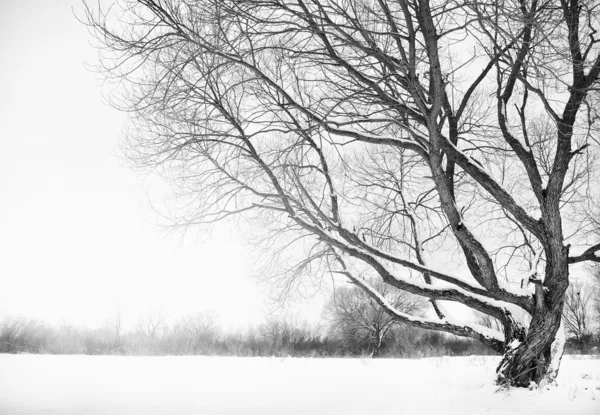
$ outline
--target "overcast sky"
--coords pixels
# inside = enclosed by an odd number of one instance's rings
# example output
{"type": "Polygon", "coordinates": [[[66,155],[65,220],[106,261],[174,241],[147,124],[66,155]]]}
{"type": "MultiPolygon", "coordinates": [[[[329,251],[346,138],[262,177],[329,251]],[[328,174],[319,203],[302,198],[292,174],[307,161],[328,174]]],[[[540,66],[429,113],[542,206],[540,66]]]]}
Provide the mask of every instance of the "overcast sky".
{"type": "MultiPolygon", "coordinates": [[[[157,219],[148,203],[160,204],[164,185],[155,179],[144,179],[123,166],[114,153],[125,116],[103,103],[100,76],[84,68],[84,62],[95,63],[97,56],[85,27],[74,18],[72,7],[82,15],[82,4],[77,0],[20,0],[4,4],[0,16],[0,194],[0,320],[6,316],[32,317],[52,322],[63,321],[99,325],[119,309],[127,323],[133,324],[139,316],[159,309],[172,317],[206,309],[217,310],[223,325],[234,327],[259,322],[266,311],[267,298],[251,277],[254,270],[251,251],[233,229],[224,228],[210,236],[190,237],[183,242],[177,235],[169,236],[150,225],[157,219]]],[[[314,321],[321,315],[322,296],[307,304],[298,304],[292,313],[314,321]]],[[[579,270],[573,270],[574,277],[583,273],[579,270]]]]}
{"type": "MultiPolygon", "coordinates": [[[[81,3],[75,0],[21,0],[4,4],[0,20],[1,51],[0,60],[0,138],[2,159],[0,170],[0,318],[7,316],[37,317],[43,320],[98,324],[119,309],[129,321],[151,309],[162,308],[172,317],[202,309],[216,309],[223,324],[237,326],[259,321],[265,308],[265,299],[251,278],[251,256],[234,231],[225,229],[203,242],[190,237],[184,244],[178,237],[167,237],[150,225],[156,219],[149,206],[147,193],[160,202],[160,188],[155,181],[145,180],[119,164],[115,148],[124,120],[124,116],[104,104],[99,76],[84,68],[84,62],[93,63],[97,57],[85,28],[74,17],[71,8],[81,12],[81,3]]],[[[307,317],[315,318],[320,311],[313,308],[307,317]]]]}

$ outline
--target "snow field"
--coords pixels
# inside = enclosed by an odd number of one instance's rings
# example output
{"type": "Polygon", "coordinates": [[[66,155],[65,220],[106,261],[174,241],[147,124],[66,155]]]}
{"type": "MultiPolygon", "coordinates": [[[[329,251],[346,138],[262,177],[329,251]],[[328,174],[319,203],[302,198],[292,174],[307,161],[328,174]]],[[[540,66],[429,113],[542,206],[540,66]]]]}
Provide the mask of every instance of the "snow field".
{"type": "Polygon", "coordinates": [[[499,358],[478,356],[417,359],[321,359],[209,357],[195,356],[175,357],[0,355],[0,415],[74,414],[126,414],[130,415],[185,414],[392,414],[600,414],[600,359],[564,356],[557,386],[530,390],[524,389],[499,390],[493,383],[495,371],[499,358]]]}

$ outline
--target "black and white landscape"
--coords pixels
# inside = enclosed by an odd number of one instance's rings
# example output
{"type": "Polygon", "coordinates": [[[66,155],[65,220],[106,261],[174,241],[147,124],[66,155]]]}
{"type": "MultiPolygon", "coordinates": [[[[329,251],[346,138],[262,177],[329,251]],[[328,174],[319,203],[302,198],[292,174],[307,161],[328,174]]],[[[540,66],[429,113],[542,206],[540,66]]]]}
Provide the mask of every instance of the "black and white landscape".
{"type": "Polygon", "coordinates": [[[67,413],[453,413],[599,413],[600,407],[600,4],[598,0],[508,0],[495,2],[424,0],[26,0],[2,7],[0,75],[0,134],[3,158],[0,169],[0,410],[10,414],[67,413]]]}

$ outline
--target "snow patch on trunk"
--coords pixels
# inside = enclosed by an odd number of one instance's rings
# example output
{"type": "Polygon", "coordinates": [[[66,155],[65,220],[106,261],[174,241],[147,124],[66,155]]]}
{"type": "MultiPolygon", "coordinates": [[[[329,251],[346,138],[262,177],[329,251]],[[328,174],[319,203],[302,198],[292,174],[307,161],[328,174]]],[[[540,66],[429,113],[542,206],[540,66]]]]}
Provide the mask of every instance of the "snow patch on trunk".
{"type": "Polygon", "coordinates": [[[551,355],[546,378],[549,383],[554,382],[557,376],[560,366],[561,361],[564,353],[564,347],[566,342],[566,338],[564,326],[564,322],[561,321],[561,323],[556,335],[555,339],[551,347],[551,355]]]}

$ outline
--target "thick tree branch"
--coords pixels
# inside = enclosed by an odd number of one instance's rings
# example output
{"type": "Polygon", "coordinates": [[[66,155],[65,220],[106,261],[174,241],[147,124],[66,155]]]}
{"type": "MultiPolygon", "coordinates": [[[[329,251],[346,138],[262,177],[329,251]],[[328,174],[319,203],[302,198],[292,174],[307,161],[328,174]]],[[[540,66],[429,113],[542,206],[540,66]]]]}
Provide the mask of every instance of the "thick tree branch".
{"type": "Polygon", "coordinates": [[[391,315],[397,320],[415,327],[427,329],[443,331],[465,337],[470,337],[476,339],[490,347],[498,353],[504,352],[504,336],[499,332],[481,327],[474,328],[472,325],[462,325],[459,323],[454,323],[447,319],[439,321],[414,316],[404,313],[398,311],[382,296],[365,281],[355,276],[346,270],[337,272],[347,277],[355,284],[360,287],[391,315]]]}
{"type": "Polygon", "coordinates": [[[573,264],[586,261],[595,262],[600,262],[600,256],[597,254],[600,249],[600,243],[587,249],[581,254],[576,256],[572,256],[568,258],[569,264],[573,264]]]}

